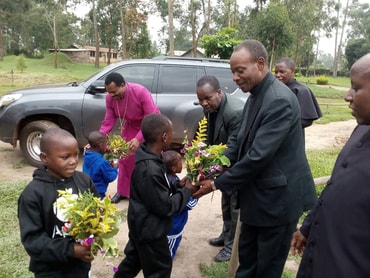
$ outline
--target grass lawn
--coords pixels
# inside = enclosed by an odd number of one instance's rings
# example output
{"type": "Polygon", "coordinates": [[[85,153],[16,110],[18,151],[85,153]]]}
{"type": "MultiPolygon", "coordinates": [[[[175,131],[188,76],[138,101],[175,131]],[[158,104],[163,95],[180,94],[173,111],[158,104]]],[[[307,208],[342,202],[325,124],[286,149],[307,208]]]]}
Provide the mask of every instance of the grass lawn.
{"type": "MultiPolygon", "coordinates": [[[[62,54],[58,55],[59,67],[54,69],[54,54],[48,54],[45,58],[41,59],[32,58],[34,59],[25,58],[25,64],[27,68],[22,72],[17,69],[17,60],[20,57],[14,56],[5,56],[2,62],[0,60],[0,95],[16,89],[28,87],[35,85],[51,83],[60,83],[76,81],[82,81],[100,69],[94,68],[94,64],[86,63],[76,63],[69,60],[68,56],[62,54]]],[[[107,64],[100,64],[102,68],[107,64]]]]}

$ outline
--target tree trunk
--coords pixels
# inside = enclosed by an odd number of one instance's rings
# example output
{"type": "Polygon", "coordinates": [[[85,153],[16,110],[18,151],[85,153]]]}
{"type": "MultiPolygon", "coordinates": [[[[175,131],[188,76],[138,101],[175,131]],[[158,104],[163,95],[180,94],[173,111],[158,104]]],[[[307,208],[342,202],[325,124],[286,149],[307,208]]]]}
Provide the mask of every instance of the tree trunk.
{"type": "Polygon", "coordinates": [[[313,76],[316,77],[317,60],[319,49],[320,35],[320,31],[319,31],[317,43],[316,47],[316,51],[314,61],[313,76]]]}
{"type": "Polygon", "coordinates": [[[57,56],[58,48],[58,43],[56,29],[56,15],[54,15],[53,20],[53,32],[54,48],[54,68],[58,68],[58,54],[57,56]]]}
{"type": "Polygon", "coordinates": [[[173,13],[173,4],[174,0],[168,0],[168,33],[169,47],[168,56],[174,56],[174,32],[173,13]]]}
{"type": "Polygon", "coordinates": [[[124,0],[120,0],[120,9],[121,27],[121,35],[122,53],[122,59],[124,60],[128,59],[126,47],[126,37],[125,26],[124,11],[124,7],[122,1],[124,0]]]}
{"type": "Polygon", "coordinates": [[[0,61],[3,61],[3,52],[4,54],[3,47],[3,28],[1,22],[0,24],[0,61]]]}
{"type": "Polygon", "coordinates": [[[271,72],[272,68],[275,52],[275,49],[276,39],[274,38],[271,52],[270,63],[269,68],[271,72]]]}
{"type": "MultiPolygon", "coordinates": [[[[337,47],[336,52],[334,63],[333,73],[333,77],[337,77],[337,74],[340,60],[342,52],[341,48],[343,39],[344,32],[345,28],[349,5],[349,0],[347,0],[345,9],[344,10],[344,17],[342,25],[341,33],[339,43],[337,47]]],[[[338,27],[339,29],[339,26],[338,27]]]]}
{"type": "Polygon", "coordinates": [[[93,22],[94,26],[95,44],[95,67],[98,68],[99,68],[100,58],[100,54],[99,39],[99,35],[97,23],[97,15],[95,1],[96,0],[92,0],[93,6],[93,22]]]}
{"type": "Polygon", "coordinates": [[[196,39],[196,34],[195,17],[195,13],[196,13],[194,5],[194,0],[191,0],[191,24],[192,42],[192,48],[191,55],[192,57],[196,57],[197,46],[196,39]]]}

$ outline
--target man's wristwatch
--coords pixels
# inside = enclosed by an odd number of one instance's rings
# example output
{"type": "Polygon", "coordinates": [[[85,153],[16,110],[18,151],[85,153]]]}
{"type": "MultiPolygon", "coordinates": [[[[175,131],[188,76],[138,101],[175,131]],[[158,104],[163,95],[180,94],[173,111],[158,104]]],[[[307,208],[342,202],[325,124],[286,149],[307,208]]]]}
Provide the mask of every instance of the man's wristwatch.
{"type": "Polygon", "coordinates": [[[217,190],[216,186],[215,185],[214,180],[212,180],[210,184],[213,191],[217,190]]]}

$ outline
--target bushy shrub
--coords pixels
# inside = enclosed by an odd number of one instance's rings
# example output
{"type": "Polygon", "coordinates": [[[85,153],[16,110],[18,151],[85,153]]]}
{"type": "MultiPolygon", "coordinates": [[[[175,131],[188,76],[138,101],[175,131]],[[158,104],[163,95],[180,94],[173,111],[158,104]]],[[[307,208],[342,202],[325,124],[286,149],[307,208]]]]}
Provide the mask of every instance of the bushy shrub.
{"type": "Polygon", "coordinates": [[[328,77],[321,75],[323,76],[319,76],[316,80],[316,83],[319,85],[327,85],[329,81],[328,77]]]}

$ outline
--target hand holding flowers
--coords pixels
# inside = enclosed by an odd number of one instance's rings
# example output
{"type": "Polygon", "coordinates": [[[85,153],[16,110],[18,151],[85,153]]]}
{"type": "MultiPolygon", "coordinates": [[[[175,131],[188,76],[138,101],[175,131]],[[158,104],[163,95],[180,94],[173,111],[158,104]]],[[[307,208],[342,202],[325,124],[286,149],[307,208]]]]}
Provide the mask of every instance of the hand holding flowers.
{"type": "Polygon", "coordinates": [[[77,194],[73,194],[71,189],[65,190],[58,190],[59,196],[54,204],[54,208],[57,213],[59,219],[63,218],[65,223],[62,228],[63,236],[67,236],[72,237],[83,246],[89,246],[94,257],[99,251],[105,256],[118,256],[118,246],[116,241],[113,237],[118,233],[119,229],[120,218],[117,213],[118,210],[115,205],[111,203],[110,198],[105,197],[102,201],[99,197],[95,197],[92,192],[85,192],[77,194]]]}

